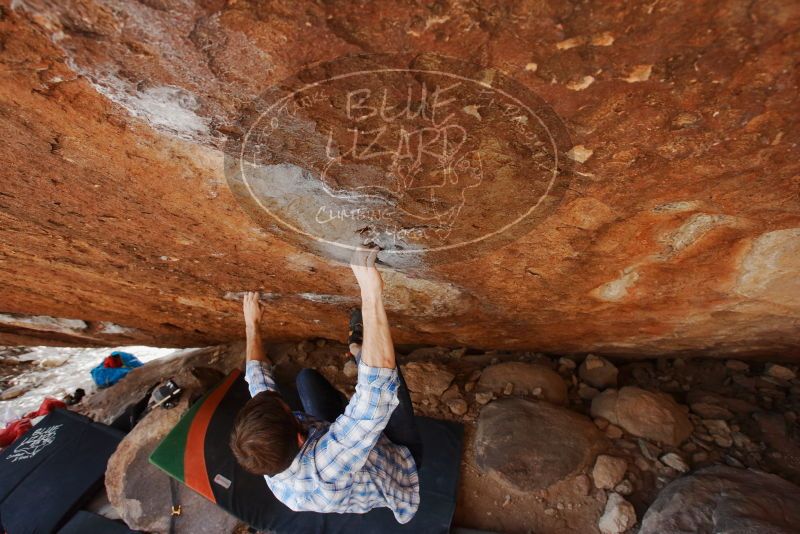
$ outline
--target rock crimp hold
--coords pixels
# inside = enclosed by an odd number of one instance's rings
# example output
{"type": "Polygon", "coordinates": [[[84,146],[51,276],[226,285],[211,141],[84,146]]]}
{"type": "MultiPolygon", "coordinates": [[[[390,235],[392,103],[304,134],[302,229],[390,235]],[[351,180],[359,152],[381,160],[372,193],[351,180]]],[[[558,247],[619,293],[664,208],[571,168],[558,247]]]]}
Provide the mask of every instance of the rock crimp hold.
{"type": "Polygon", "coordinates": [[[610,389],[593,398],[590,414],[594,417],[602,417],[614,424],[618,425],[630,434],[674,446],[680,445],[691,434],[693,427],[687,415],[688,409],[674,401],[668,394],[650,392],[636,387],[624,387],[620,390],[610,389]]]}
{"type": "Polygon", "coordinates": [[[591,466],[596,456],[608,446],[608,441],[588,418],[567,409],[546,402],[532,401],[519,398],[507,398],[492,402],[482,409],[478,421],[474,447],[479,468],[492,474],[508,485],[519,491],[533,491],[545,489],[560,481],[575,475],[591,466]]]}
{"type": "Polygon", "coordinates": [[[800,525],[800,487],[777,476],[754,470],[733,468],[726,466],[713,466],[675,480],[662,490],[643,517],[640,534],[683,534],[687,532],[782,534],[796,534],[800,525]]]}
{"type": "Polygon", "coordinates": [[[503,394],[508,383],[513,385],[512,391],[514,395],[534,396],[555,404],[562,405],[566,404],[567,398],[567,387],[564,381],[557,372],[543,365],[520,362],[505,362],[490,366],[483,371],[477,384],[478,389],[482,391],[490,391],[498,396],[503,394]]]}

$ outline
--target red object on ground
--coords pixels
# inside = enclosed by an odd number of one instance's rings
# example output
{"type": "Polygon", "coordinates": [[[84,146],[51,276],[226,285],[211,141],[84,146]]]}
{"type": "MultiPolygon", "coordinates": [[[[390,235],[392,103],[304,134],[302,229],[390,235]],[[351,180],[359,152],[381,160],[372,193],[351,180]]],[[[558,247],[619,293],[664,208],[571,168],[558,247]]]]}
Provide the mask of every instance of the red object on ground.
{"type": "Polygon", "coordinates": [[[63,402],[50,397],[46,397],[41,404],[38,410],[27,413],[22,417],[7,424],[5,429],[0,430],[0,448],[6,447],[12,443],[32,427],[31,419],[47,414],[57,408],[64,408],[67,406],[63,402]]]}
{"type": "Polygon", "coordinates": [[[66,404],[61,401],[51,397],[46,397],[41,404],[38,410],[29,413],[24,415],[23,418],[30,418],[30,419],[50,413],[53,410],[57,408],[66,408],[66,404]]]}
{"type": "Polygon", "coordinates": [[[105,358],[102,365],[106,368],[119,368],[123,367],[123,362],[120,356],[116,355],[112,355],[105,358]]]}
{"type": "Polygon", "coordinates": [[[6,447],[12,443],[31,428],[32,426],[30,419],[25,418],[21,418],[8,423],[5,429],[0,430],[0,447],[6,447]]]}

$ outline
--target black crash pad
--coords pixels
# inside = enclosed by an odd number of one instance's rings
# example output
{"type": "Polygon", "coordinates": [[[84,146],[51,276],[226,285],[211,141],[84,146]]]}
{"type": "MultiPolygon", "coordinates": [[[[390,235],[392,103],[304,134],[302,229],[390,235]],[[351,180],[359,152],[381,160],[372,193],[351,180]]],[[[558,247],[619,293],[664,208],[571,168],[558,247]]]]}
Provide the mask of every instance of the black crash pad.
{"type": "Polygon", "coordinates": [[[96,491],[102,484],[108,460],[123,437],[123,433],[67,410],[57,409],[49,414],[35,426],[0,453],[0,524],[8,534],[36,534],[56,532],[96,491]]]}
{"type": "Polygon", "coordinates": [[[136,534],[139,532],[131,530],[123,523],[119,521],[115,521],[107,518],[87,511],[81,510],[76,513],[69,521],[66,525],[59,530],[57,534],[136,534]]]}

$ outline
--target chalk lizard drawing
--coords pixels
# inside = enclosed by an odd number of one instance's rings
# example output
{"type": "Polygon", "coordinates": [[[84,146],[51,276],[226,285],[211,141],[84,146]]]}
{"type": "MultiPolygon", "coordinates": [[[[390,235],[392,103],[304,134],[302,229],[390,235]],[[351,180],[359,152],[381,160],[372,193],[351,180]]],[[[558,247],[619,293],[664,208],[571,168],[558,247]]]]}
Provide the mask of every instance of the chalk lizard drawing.
{"type": "Polygon", "coordinates": [[[32,433],[16,446],[7,458],[10,462],[15,462],[32,458],[38,454],[42,450],[53,443],[56,437],[57,431],[62,425],[60,424],[42,428],[35,428],[32,433]]]}

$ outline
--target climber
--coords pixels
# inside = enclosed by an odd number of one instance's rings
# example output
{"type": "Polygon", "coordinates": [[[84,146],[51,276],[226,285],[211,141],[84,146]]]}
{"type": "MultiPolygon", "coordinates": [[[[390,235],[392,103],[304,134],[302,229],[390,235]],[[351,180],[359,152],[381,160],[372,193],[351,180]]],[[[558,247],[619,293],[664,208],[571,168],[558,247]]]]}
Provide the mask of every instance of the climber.
{"type": "Polygon", "coordinates": [[[295,511],[363,513],[375,508],[389,507],[398,523],[408,523],[416,513],[420,499],[417,466],[421,461],[421,442],[408,392],[395,360],[395,354],[382,298],[383,281],[375,265],[377,249],[358,249],[350,263],[361,292],[361,317],[356,313],[351,321],[357,337],[350,336],[358,363],[357,389],[349,402],[317,371],[305,368],[298,374],[296,385],[304,410],[292,412],[280,395],[273,376],[272,363],[265,353],[260,334],[261,307],[256,293],[247,293],[243,299],[247,338],[246,357],[246,377],[252,397],[237,415],[230,441],[232,451],[242,467],[265,478],[276,498],[295,511]],[[359,319],[363,317],[363,344],[358,348],[359,319]]]}

